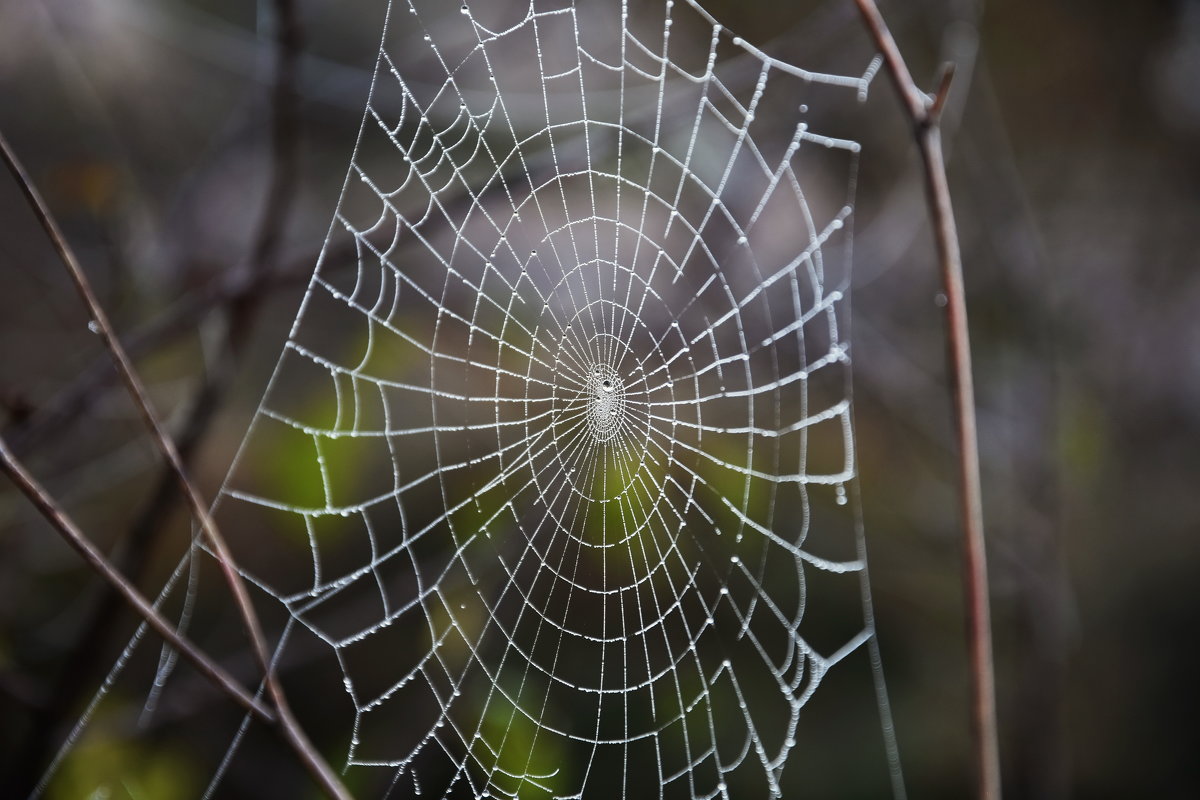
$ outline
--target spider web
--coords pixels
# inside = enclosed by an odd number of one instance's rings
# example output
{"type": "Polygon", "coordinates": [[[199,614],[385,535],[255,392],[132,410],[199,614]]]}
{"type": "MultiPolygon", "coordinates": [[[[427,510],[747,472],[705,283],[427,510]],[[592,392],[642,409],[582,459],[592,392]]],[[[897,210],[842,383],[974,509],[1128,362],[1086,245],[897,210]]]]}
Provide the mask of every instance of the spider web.
{"type": "MultiPolygon", "coordinates": [[[[384,795],[447,797],[777,797],[798,795],[805,776],[785,769],[806,747],[802,710],[844,663],[867,664],[861,691],[878,693],[893,794],[903,794],[875,650],[861,530],[846,491],[855,481],[846,305],[858,143],[811,128],[809,105],[845,110],[863,99],[878,62],[856,75],[817,74],[783,62],[734,36],[693,0],[669,1],[634,15],[626,2],[534,0],[527,5],[391,2],[361,131],[326,247],[352,241],[354,270],[337,270],[322,255],[259,411],[218,501],[225,529],[278,557],[245,556],[242,567],[285,618],[277,658],[304,636],[337,662],[328,695],[294,700],[300,711],[349,706],[354,721],[344,757],[348,768],[375,768],[384,795]]],[[[214,792],[248,729],[244,723],[208,791],[214,792]]],[[[156,686],[162,686],[174,660],[165,655],[156,686]]]]}

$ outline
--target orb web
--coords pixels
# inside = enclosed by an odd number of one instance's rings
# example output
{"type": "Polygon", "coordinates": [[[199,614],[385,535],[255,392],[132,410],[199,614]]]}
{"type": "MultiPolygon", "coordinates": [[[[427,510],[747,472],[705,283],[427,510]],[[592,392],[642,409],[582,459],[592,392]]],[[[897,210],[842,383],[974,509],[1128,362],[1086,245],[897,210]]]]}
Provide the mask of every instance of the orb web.
{"type": "MultiPolygon", "coordinates": [[[[381,793],[397,797],[796,797],[790,763],[823,732],[804,729],[804,710],[842,663],[874,646],[863,549],[847,488],[856,477],[845,316],[858,143],[820,130],[818,105],[852,110],[864,97],[877,61],[854,76],[808,72],[737,39],[693,0],[671,0],[634,15],[626,2],[391,2],[362,127],[327,243],[353,241],[353,270],[319,261],[277,369],[218,503],[227,530],[280,547],[277,565],[248,556],[243,569],[288,620],[279,650],[306,636],[337,664],[328,694],[295,698],[297,708],[349,707],[353,720],[344,752],[347,769],[382,775],[381,793]]],[[[865,752],[894,751],[884,707],[884,749],[877,729],[865,752]]],[[[239,732],[209,791],[237,752],[239,732]]]]}

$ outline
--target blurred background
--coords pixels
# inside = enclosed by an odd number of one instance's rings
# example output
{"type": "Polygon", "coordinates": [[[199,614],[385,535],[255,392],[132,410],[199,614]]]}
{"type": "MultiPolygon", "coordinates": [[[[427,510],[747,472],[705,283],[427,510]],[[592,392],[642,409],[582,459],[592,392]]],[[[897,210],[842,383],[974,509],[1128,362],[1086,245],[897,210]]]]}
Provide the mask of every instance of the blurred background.
{"type": "MultiPolygon", "coordinates": [[[[930,87],[942,61],[959,67],[945,121],[952,186],[964,248],[981,429],[1004,773],[1009,797],[1192,797],[1200,780],[1194,671],[1200,561],[1200,159],[1200,2],[1193,0],[892,1],[879,3],[919,81],[930,87]]],[[[276,3],[219,0],[11,0],[0,6],[0,126],[46,196],[184,446],[206,497],[219,489],[269,377],[326,233],[359,125],[384,17],[380,1],[297,2],[280,63],[276,3]],[[280,66],[295,88],[277,97],[280,66]]],[[[851,134],[862,143],[854,248],[852,356],[860,476],[877,625],[906,779],[912,797],[967,797],[971,772],[954,464],[938,284],[912,140],[889,84],[880,76],[851,134]]],[[[187,538],[188,524],[51,248],[7,175],[0,182],[0,422],[7,440],[78,520],[149,593],[163,584],[187,538]]],[[[42,771],[136,626],[131,614],[107,610],[99,584],[7,484],[0,494],[0,786],[16,787],[42,771]]],[[[849,75],[866,63],[871,49],[851,0],[788,3],[711,0],[705,7],[741,37],[806,68],[849,75]]],[[[188,750],[177,747],[148,759],[138,743],[93,740],[77,776],[65,775],[54,797],[86,797],[100,772],[137,777],[128,797],[194,795],[188,750]]],[[[209,751],[202,703],[170,707],[158,733],[209,751]]],[[[266,744],[259,765],[305,786],[287,752],[266,744]]],[[[814,777],[812,797],[849,796],[844,772],[814,777]]],[[[843,712],[873,718],[874,698],[858,697],[843,712]]],[[[813,103],[814,119],[841,112],[813,103]]]]}

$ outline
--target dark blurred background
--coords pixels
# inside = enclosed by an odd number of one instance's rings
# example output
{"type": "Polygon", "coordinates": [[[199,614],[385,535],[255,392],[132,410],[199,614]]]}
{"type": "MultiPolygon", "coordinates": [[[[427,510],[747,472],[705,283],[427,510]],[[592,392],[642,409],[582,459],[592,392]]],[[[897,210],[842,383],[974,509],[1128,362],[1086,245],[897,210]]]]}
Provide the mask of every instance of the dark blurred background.
{"type": "MultiPolygon", "coordinates": [[[[1200,782],[1195,666],[1200,550],[1200,172],[1200,3],[1195,0],[962,0],[880,3],[918,80],[931,87],[941,61],[959,66],[945,122],[952,184],[963,242],[976,369],[991,566],[1004,771],[1009,797],[1193,797],[1200,782]]],[[[163,409],[184,442],[195,442],[193,470],[208,497],[219,488],[274,364],[328,225],[362,113],[384,13],[379,0],[298,3],[295,98],[283,100],[283,126],[271,115],[276,60],[274,3],[225,0],[9,0],[0,6],[0,126],[48,198],[163,409]],[[245,280],[257,256],[273,266],[265,283],[245,280]]],[[[913,145],[889,83],[879,76],[854,135],[864,144],[857,203],[852,346],[861,482],[877,623],[907,781],[912,797],[966,797],[970,768],[954,459],[936,276],[913,145]]],[[[7,175],[0,182],[0,417],[6,438],[77,518],[150,592],[163,583],[188,533],[186,517],[162,490],[159,466],[52,251],[7,175]]],[[[40,772],[135,627],[124,611],[95,628],[98,583],[7,485],[0,493],[0,740],[5,775],[40,772]]],[[[712,0],[706,7],[739,35],[807,68],[852,73],[870,48],[851,0],[788,3],[712,0]]],[[[145,797],[176,797],[190,769],[186,750],[149,762],[116,740],[89,743],[93,770],[136,773],[145,797]]],[[[168,718],[203,748],[204,725],[187,727],[189,708],[172,708],[168,718]]],[[[87,776],[66,776],[54,797],[86,796],[87,776]]],[[[267,769],[296,773],[287,752],[268,750],[267,769]]],[[[839,796],[836,775],[815,778],[813,796],[839,796]]],[[[871,698],[858,698],[851,713],[875,714],[871,698]]]]}

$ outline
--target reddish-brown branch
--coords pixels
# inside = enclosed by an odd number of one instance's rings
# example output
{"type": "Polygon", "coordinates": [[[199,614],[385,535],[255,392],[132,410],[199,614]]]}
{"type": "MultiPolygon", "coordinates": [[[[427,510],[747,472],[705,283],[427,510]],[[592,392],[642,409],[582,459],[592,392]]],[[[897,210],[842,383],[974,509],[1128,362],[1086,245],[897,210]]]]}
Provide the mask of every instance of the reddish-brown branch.
{"type": "Polygon", "coordinates": [[[198,671],[232,699],[261,721],[271,724],[277,722],[275,713],[252,696],[231,676],[188,639],[178,633],[169,621],[163,618],[148,600],[117,571],[104,555],[87,538],[73,521],[13,455],[4,441],[0,438],[0,467],[45,518],[60,534],[122,597],[143,619],[147,624],[196,667],[198,671]]]}
{"type": "Polygon", "coordinates": [[[198,491],[188,477],[181,458],[172,440],[163,427],[142,383],[119,340],[86,275],[41,196],[4,137],[0,133],[0,157],[9,169],[65,266],[91,317],[90,325],[102,339],[157,448],[171,468],[205,539],[215,558],[237,606],[257,661],[263,671],[265,687],[277,714],[278,722],[276,727],[325,791],[339,800],[349,800],[350,794],[313,746],[292,716],[282,689],[272,669],[265,638],[248,592],[222,536],[198,491]]]}
{"type": "MultiPolygon", "coordinates": [[[[294,0],[275,0],[274,73],[271,92],[270,173],[257,232],[245,263],[224,272],[220,284],[241,287],[220,310],[223,316],[210,361],[175,437],[181,459],[187,467],[200,449],[231,382],[244,338],[254,323],[263,300],[278,276],[278,255],[296,197],[300,136],[296,83],[298,76],[297,62],[302,48],[302,31],[294,0]]],[[[57,732],[85,692],[96,663],[87,656],[102,647],[112,634],[124,606],[120,594],[107,586],[89,607],[45,706],[38,709],[22,745],[23,751],[17,762],[24,774],[16,786],[32,785],[43,767],[57,732]]],[[[149,498],[111,562],[135,585],[149,562],[163,524],[178,502],[177,482],[170,465],[161,466],[149,498]]],[[[115,377],[109,361],[100,361],[98,370],[83,371],[76,385],[93,386],[92,376],[115,377]]],[[[124,340],[129,356],[136,359],[139,352],[139,331],[135,331],[124,340]]],[[[54,409],[63,410],[65,406],[57,404],[30,421],[54,426],[54,409]]],[[[160,348],[171,339],[158,330],[149,339],[160,348]]],[[[197,300],[213,292],[190,291],[187,299],[194,308],[197,300]]],[[[299,271],[308,276],[316,256],[306,258],[299,271]]],[[[17,433],[34,434],[36,430],[17,424],[17,433]]],[[[11,445],[19,453],[22,437],[16,436],[11,445]]],[[[65,409],[76,405],[67,393],[65,409]]],[[[195,324],[184,329],[195,331],[195,324]]]]}
{"type": "Polygon", "coordinates": [[[951,201],[938,122],[953,75],[952,69],[944,69],[935,95],[931,98],[918,88],[886,24],[873,0],[855,0],[870,32],[882,54],[893,83],[911,121],[924,166],[925,183],[946,304],[947,336],[959,459],[959,476],[963,521],[963,572],[967,612],[967,632],[972,683],[972,731],[976,752],[977,792],[979,800],[1000,800],[1001,792],[987,565],[982,509],[980,472],[971,359],[960,246],[951,201]]]}

